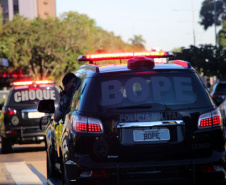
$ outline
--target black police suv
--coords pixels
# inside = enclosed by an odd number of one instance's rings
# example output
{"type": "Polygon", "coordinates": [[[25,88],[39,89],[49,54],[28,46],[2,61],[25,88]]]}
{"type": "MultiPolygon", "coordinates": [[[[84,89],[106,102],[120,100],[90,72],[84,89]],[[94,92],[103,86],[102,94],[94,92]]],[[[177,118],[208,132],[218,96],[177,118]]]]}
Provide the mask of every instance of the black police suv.
{"type": "Polygon", "coordinates": [[[12,87],[7,98],[1,113],[1,131],[2,149],[2,153],[8,153],[12,151],[12,145],[17,144],[40,143],[45,141],[45,136],[44,132],[40,130],[39,125],[41,117],[45,115],[45,113],[41,113],[37,111],[38,103],[40,100],[49,99],[59,101],[59,89],[55,86],[53,82],[46,80],[41,81],[22,81],[14,82],[12,87]]]}
{"type": "MultiPolygon", "coordinates": [[[[112,183],[149,181],[154,182],[174,182],[178,181],[195,183],[207,181],[213,181],[217,182],[225,179],[225,142],[220,111],[216,107],[198,74],[191,66],[189,62],[177,60],[169,61],[165,63],[159,59],[155,64],[155,58],[172,57],[169,52],[130,52],[126,53],[84,55],[79,57],[78,61],[87,61],[94,64],[87,64],[80,67],[74,74],[80,79],[80,84],[72,98],[71,108],[65,119],[57,123],[53,121],[49,123],[46,129],[47,151],[47,175],[49,179],[57,176],[61,171],[63,184],[79,183],[88,183],[93,184],[101,182],[105,184],[112,183]],[[96,65],[99,60],[109,60],[121,59],[121,64],[96,65]]],[[[47,110],[39,110],[49,112],[47,110]]]]}

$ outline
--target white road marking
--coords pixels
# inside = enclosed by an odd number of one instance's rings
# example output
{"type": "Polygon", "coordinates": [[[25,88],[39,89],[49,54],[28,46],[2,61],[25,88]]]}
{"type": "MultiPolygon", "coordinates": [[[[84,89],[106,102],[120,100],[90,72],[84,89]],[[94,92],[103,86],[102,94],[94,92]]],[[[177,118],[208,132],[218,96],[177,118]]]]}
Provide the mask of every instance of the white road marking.
{"type": "Polygon", "coordinates": [[[5,163],[5,165],[8,171],[11,175],[17,185],[43,185],[42,181],[37,177],[25,163],[26,162],[18,162],[16,163],[5,163]]]}

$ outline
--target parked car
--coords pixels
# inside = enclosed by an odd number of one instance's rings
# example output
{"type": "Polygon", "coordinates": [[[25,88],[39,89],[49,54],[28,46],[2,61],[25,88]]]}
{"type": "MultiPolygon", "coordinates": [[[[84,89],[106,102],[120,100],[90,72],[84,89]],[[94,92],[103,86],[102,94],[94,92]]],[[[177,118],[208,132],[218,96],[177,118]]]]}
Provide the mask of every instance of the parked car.
{"type": "Polygon", "coordinates": [[[213,85],[211,93],[211,96],[216,105],[219,106],[225,99],[226,101],[226,81],[220,81],[213,85]]]}
{"type": "Polygon", "coordinates": [[[20,81],[18,82],[14,82],[12,87],[7,98],[1,113],[1,131],[2,149],[2,153],[7,153],[12,152],[12,145],[16,144],[40,143],[45,141],[45,137],[44,132],[40,130],[39,125],[41,117],[46,115],[37,111],[38,103],[40,100],[47,99],[51,99],[57,102],[59,101],[59,89],[55,86],[53,82],[49,81],[20,81]]]}

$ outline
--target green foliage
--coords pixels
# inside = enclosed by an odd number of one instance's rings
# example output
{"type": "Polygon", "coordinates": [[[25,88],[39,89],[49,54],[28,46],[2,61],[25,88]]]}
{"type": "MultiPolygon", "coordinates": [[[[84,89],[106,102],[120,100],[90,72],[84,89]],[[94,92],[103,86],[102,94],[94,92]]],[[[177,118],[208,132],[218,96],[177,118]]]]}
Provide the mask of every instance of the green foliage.
{"type": "MultiPolygon", "coordinates": [[[[94,20],[89,18],[87,15],[74,12],[68,12],[63,14],[58,18],[52,18],[42,19],[39,17],[32,20],[27,19],[19,15],[14,16],[13,21],[8,21],[3,25],[3,29],[0,33],[0,57],[8,58],[10,62],[10,70],[19,70],[30,73],[33,79],[44,79],[48,78],[60,83],[61,80],[65,73],[75,71],[80,65],[77,61],[77,57],[82,54],[105,52],[114,52],[131,51],[135,49],[144,48],[143,44],[134,47],[134,44],[130,44],[123,42],[119,36],[115,36],[112,32],[108,32],[97,26],[94,20]]],[[[141,38],[140,43],[145,42],[141,38]]]]}
{"type": "Polygon", "coordinates": [[[181,53],[183,51],[184,47],[179,47],[181,48],[176,48],[172,50],[172,52],[179,53],[181,53]]]}
{"type": "Polygon", "coordinates": [[[217,39],[219,46],[223,47],[223,49],[226,49],[226,19],[224,22],[223,20],[222,28],[219,32],[217,38],[217,39]]]}
{"type": "Polygon", "coordinates": [[[226,75],[225,71],[226,67],[226,51],[224,50],[220,47],[216,47],[211,45],[201,45],[199,48],[194,46],[189,46],[191,47],[187,49],[183,49],[182,52],[178,52],[180,53],[175,52],[175,58],[187,61],[189,61],[194,68],[202,75],[209,76],[217,76],[218,79],[222,80],[226,80],[226,75]]]}
{"type": "Polygon", "coordinates": [[[139,50],[144,50],[145,48],[144,44],[145,42],[145,41],[142,37],[142,35],[134,35],[134,37],[129,39],[129,40],[134,47],[135,48],[139,50]]]}
{"type": "MultiPolygon", "coordinates": [[[[202,4],[202,6],[200,12],[200,16],[201,20],[200,24],[203,25],[205,30],[206,30],[215,23],[215,17],[214,4],[214,0],[204,0],[202,4]]],[[[221,25],[222,21],[225,20],[225,11],[224,11],[226,7],[226,1],[224,0],[217,0],[215,1],[216,5],[216,21],[217,25],[221,25]]]]}
{"type": "MultiPolygon", "coordinates": [[[[217,39],[218,45],[224,49],[226,48],[226,10],[225,12],[226,6],[226,0],[215,0],[216,10],[216,25],[219,26],[223,26],[217,35],[217,39]]],[[[204,0],[200,11],[201,22],[200,23],[204,28],[206,30],[215,24],[215,17],[214,4],[214,0],[204,0]]]]}

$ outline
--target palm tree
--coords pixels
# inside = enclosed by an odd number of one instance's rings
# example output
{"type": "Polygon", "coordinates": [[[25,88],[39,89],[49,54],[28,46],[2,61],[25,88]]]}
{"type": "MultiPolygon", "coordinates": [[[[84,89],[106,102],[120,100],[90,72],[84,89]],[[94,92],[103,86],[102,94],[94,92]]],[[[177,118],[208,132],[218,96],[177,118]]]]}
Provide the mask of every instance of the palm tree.
{"type": "Polygon", "coordinates": [[[131,44],[135,46],[137,48],[141,49],[145,49],[144,42],[145,44],[145,41],[142,37],[142,35],[134,35],[132,39],[131,37],[129,40],[130,43],[131,41],[131,44]]]}

